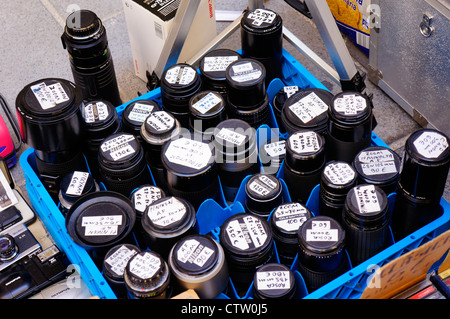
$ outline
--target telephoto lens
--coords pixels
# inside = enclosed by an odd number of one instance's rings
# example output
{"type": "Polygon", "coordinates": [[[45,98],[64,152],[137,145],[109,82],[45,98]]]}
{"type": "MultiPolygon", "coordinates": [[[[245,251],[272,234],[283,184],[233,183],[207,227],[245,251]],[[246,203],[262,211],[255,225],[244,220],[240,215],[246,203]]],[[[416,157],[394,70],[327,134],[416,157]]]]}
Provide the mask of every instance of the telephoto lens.
{"type": "Polygon", "coordinates": [[[223,249],[220,244],[209,236],[205,235],[189,235],[178,241],[172,248],[168,258],[169,267],[174,278],[174,291],[182,292],[189,289],[193,289],[201,299],[214,299],[227,289],[229,280],[228,268],[223,249]]]}
{"type": "Polygon", "coordinates": [[[161,111],[162,110],[160,106],[156,101],[150,100],[141,99],[132,102],[128,104],[122,113],[121,117],[122,121],[122,131],[130,133],[136,136],[142,144],[142,138],[140,132],[143,124],[149,115],[153,112],[161,111]]]}
{"type": "Polygon", "coordinates": [[[450,155],[449,138],[443,133],[433,129],[421,129],[410,135],[405,144],[402,167],[392,219],[392,229],[396,240],[403,238],[439,217],[442,212],[442,208],[440,202],[445,186],[448,174],[450,162],[450,155]]]}
{"type": "Polygon", "coordinates": [[[292,299],[296,297],[296,293],[297,291],[295,279],[293,272],[285,265],[276,263],[270,263],[261,267],[256,271],[253,282],[253,295],[255,299],[292,299]]]}
{"type": "Polygon", "coordinates": [[[107,100],[116,107],[122,104],[120,96],[111,53],[108,46],[108,41],[105,27],[102,22],[94,12],[87,10],[80,10],[72,13],[68,16],[63,34],[61,38],[64,49],[68,50],[74,82],[82,89],[84,99],[107,100]]]}
{"type": "Polygon", "coordinates": [[[145,151],[146,160],[149,165],[156,183],[160,187],[167,191],[165,176],[165,171],[162,162],[162,148],[164,144],[177,136],[181,133],[181,127],[179,122],[171,113],[164,111],[157,111],[150,114],[142,125],[141,128],[142,145],[145,151]]]}
{"type": "Polygon", "coordinates": [[[228,218],[221,227],[219,236],[221,244],[224,250],[232,281],[239,294],[246,291],[250,286],[256,271],[259,267],[275,260],[274,248],[272,232],[268,223],[266,220],[258,216],[246,213],[238,213],[228,218]]]}
{"type": "Polygon", "coordinates": [[[313,131],[299,131],[288,137],[286,145],[286,153],[284,165],[284,180],[288,187],[292,199],[301,203],[306,203],[309,197],[311,192],[316,185],[320,184],[321,174],[325,164],[325,140],[323,136],[313,131]]]}
{"type": "Polygon", "coordinates": [[[215,198],[219,191],[218,165],[215,160],[215,150],[214,146],[211,142],[200,139],[192,133],[186,133],[175,138],[163,145],[162,154],[162,162],[166,172],[167,187],[169,194],[188,200],[194,207],[197,210],[203,201],[210,198],[215,198]]]}
{"type": "Polygon", "coordinates": [[[100,190],[99,186],[93,177],[87,172],[75,171],[65,175],[61,180],[60,189],[58,197],[59,199],[59,207],[64,216],[66,216],[67,212],[75,202],[83,196],[89,193],[95,192],[100,190]]]}
{"type": "Polygon", "coordinates": [[[199,73],[191,66],[185,63],[178,63],[167,68],[163,73],[161,77],[161,96],[163,109],[169,112],[175,116],[183,127],[187,129],[189,128],[189,102],[191,98],[202,90],[202,82],[199,73]]]}
{"type": "Polygon", "coordinates": [[[342,213],[347,195],[350,190],[357,185],[358,175],[354,168],[346,162],[340,161],[332,161],[327,163],[322,172],[319,196],[319,209],[320,215],[331,217],[337,221],[341,222],[342,213]]]}
{"type": "Polygon", "coordinates": [[[332,218],[325,216],[316,216],[305,221],[300,228],[298,234],[298,248],[297,263],[298,269],[303,277],[309,292],[313,292],[322,286],[346,272],[350,267],[344,245],[346,236],[344,231],[339,223],[332,218]]]}
{"type": "Polygon", "coordinates": [[[190,118],[189,127],[190,131],[203,136],[205,140],[210,140],[215,127],[221,122],[225,120],[227,116],[226,111],[226,101],[220,93],[212,91],[202,91],[192,97],[189,103],[190,118]]]}
{"type": "Polygon", "coordinates": [[[392,244],[392,238],[389,226],[390,222],[390,216],[389,207],[386,195],[382,189],[377,186],[368,184],[362,184],[353,188],[348,194],[345,203],[345,207],[342,214],[342,220],[341,224],[346,234],[346,249],[349,255],[353,268],[388,247],[392,244]]]}
{"type": "Polygon", "coordinates": [[[257,143],[256,138],[255,131],[247,122],[237,119],[228,119],[218,124],[214,131],[213,141],[215,146],[216,160],[219,166],[219,175],[224,194],[227,201],[233,201],[240,186],[241,182],[245,177],[259,172],[257,143]]]}
{"type": "Polygon", "coordinates": [[[158,251],[164,258],[167,258],[171,249],[175,243],[185,236],[198,233],[198,226],[196,218],[196,212],[193,206],[187,201],[181,198],[171,196],[167,196],[152,203],[147,209],[141,220],[147,244],[150,249],[158,251]]]}
{"type": "Polygon", "coordinates": [[[99,178],[98,167],[98,156],[99,148],[104,139],[109,136],[118,133],[121,129],[121,123],[115,108],[110,102],[97,100],[99,101],[92,101],[86,102],[83,108],[83,116],[85,123],[85,127],[86,133],[85,142],[82,148],[89,166],[89,169],[94,178],[99,178]]]}
{"type": "Polygon", "coordinates": [[[132,191],[140,186],[151,182],[151,174],[144,155],[144,151],[136,137],[129,133],[117,133],[105,138],[100,146],[98,157],[100,181],[103,182],[106,189],[118,192],[129,197],[132,191]]]}
{"type": "Polygon", "coordinates": [[[329,122],[329,117],[328,113],[333,96],[330,92],[323,89],[313,88],[300,90],[287,99],[281,112],[281,118],[283,126],[290,135],[301,130],[311,130],[322,135],[326,135],[329,122]]]}
{"type": "Polygon", "coordinates": [[[327,139],[327,156],[328,160],[332,160],[345,161],[351,164],[355,156],[362,150],[371,145],[371,136],[375,121],[373,113],[373,105],[369,98],[365,95],[358,92],[341,92],[334,96],[331,102],[329,113],[330,118],[326,137],[327,139]]]}
{"type": "Polygon", "coordinates": [[[71,82],[63,79],[47,78],[28,84],[21,90],[16,99],[16,107],[22,141],[34,149],[37,169],[40,179],[53,199],[57,201],[61,177],[75,170],[83,171],[87,170],[86,162],[81,151],[85,133],[82,113],[83,99],[80,88],[71,82]]]}
{"type": "Polygon", "coordinates": [[[272,213],[269,220],[280,261],[282,263],[291,266],[298,251],[298,236],[297,234],[300,227],[306,220],[312,217],[311,211],[305,206],[296,202],[292,202],[288,203],[285,203],[277,207],[272,213]]]}
{"type": "Polygon", "coordinates": [[[268,84],[275,78],[282,78],[283,52],[283,42],[282,30],[283,24],[281,16],[271,10],[258,8],[258,9],[245,12],[241,20],[241,34],[242,56],[246,58],[253,58],[263,63],[267,70],[267,74],[266,83],[268,84]]]}
{"type": "Polygon", "coordinates": [[[235,118],[243,120],[250,124],[252,127],[257,128],[263,124],[269,124],[270,116],[270,106],[265,83],[266,71],[264,65],[257,61],[252,59],[241,59],[231,63],[226,70],[226,77],[228,90],[227,107],[227,113],[229,118],[235,118]]]}
{"type": "Polygon", "coordinates": [[[158,252],[152,251],[141,251],[130,259],[127,264],[124,271],[124,279],[128,294],[128,299],[166,299],[170,298],[172,294],[171,289],[171,275],[167,263],[158,252]]]}
{"type": "Polygon", "coordinates": [[[268,141],[260,148],[259,155],[262,166],[263,171],[268,174],[277,175],[282,163],[284,160],[286,152],[286,140],[279,138],[273,138],[268,141]]]}
{"type": "Polygon", "coordinates": [[[210,51],[204,55],[201,59],[199,63],[199,70],[200,70],[203,87],[206,91],[207,90],[215,91],[221,94],[226,101],[227,94],[226,73],[225,72],[229,64],[237,60],[241,59],[241,55],[233,50],[227,49],[216,49],[210,51]]]}
{"type": "Polygon", "coordinates": [[[263,173],[259,173],[252,176],[248,179],[245,188],[245,201],[244,205],[247,212],[253,214],[255,214],[266,219],[274,208],[283,203],[282,188],[280,180],[275,176],[263,173]]]}
{"type": "Polygon", "coordinates": [[[148,207],[154,202],[159,199],[167,196],[165,192],[160,188],[154,185],[146,184],[148,185],[143,185],[133,191],[130,197],[131,202],[135,209],[136,216],[136,220],[135,225],[133,230],[136,240],[140,247],[146,247],[147,245],[145,239],[144,231],[142,227],[142,219],[148,207]]]}
{"type": "Polygon", "coordinates": [[[130,259],[141,251],[137,246],[130,244],[120,244],[111,248],[106,254],[103,263],[102,270],[102,274],[109,285],[118,299],[127,299],[127,290],[124,279],[124,272],[128,262],[130,259]]]}
{"type": "Polygon", "coordinates": [[[386,195],[396,192],[400,176],[401,160],[400,156],[394,151],[386,147],[378,146],[372,146],[362,150],[361,152],[356,155],[353,162],[353,166],[358,174],[358,183],[362,184],[366,183],[375,185],[379,187],[384,191],[386,195]]]}
{"type": "Polygon", "coordinates": [[[300,90],[300,86],[285,86],[277,92],[273,98],[272,103],[272,107],[278,126],[279,129],[281,133],[286,133],[286,129],[283,124],[282,117],[282,111],[287,99],[300,90]]]}
{"type": "Polygon", "coordinates": [[[117,244],[127,242],[133,242],[131,237],[136,217],[134,209],[129,199],[121,194],[110,191],[100,191],[85,195],[73,204],[66,215],[65,224],[68,234],[74,242],[87,250],[96,264],[100,266],[108,249],[117,244]]]}

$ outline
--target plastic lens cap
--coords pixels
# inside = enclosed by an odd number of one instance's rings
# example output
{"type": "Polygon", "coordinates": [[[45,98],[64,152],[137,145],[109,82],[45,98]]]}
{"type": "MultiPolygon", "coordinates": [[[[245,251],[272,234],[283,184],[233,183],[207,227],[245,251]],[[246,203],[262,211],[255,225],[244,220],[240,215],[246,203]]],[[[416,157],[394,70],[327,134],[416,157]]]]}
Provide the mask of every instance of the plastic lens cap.
{"type": "Polygon", "coordinates": [[[296,291],[295,278],[293,273],[286,265],[275,263],[270,263],[260,267],[256,272],[254,278],[254,293],[256,298],[261,299],[288,299],[292,298],[296,291]]]}

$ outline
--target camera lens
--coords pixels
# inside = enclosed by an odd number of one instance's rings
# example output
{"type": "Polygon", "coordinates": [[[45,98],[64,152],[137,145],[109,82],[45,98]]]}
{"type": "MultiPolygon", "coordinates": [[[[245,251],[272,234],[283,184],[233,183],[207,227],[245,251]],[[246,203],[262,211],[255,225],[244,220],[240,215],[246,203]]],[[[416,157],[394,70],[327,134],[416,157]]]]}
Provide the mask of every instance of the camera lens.
{"type": "Polygon", "coordinates": [[[166,172],[167,187],[170,194],[187,200],[197,209],[203,201],[209,198],[215,198],[219,190],[218,168],[215,159],[215,150],[214,146],[211,142],[197,139],[193,134],[189,134],[181,135],[164,144],[162,151],[162,162],[166,172]]]}
{"type": "Polygon", "coordinates": [[[85,132],[82,111],[83,104],[81,91],[78,86],[67,80],[52,78],[35,81],[25,86],[18,95],[16,99],[16,108],[23,142],[33,148],[36,156],[36,163],[38,171],[41,175],[41,180],[53,198],[57,199],[60,177],[76,169],[83,170],[87,168],[81,152],[85,132]]]}
{"type": "Polygon", "coordinates": [[[273,78],[282,78],[282,64],[283,60],[282,49],[282,17],[269,9],[258,9],[251,11],[247,11],[241,19],[241,33],[242,55],[243,57],[256,59],[263,63],[268,71],[266,83],[268,84],[273,78]]]}
{"type": "Polygon", "coordinates": [[[59,196],[60,209],[64,216],[66,215],[68,211],[75,202],[79,199],[86,194],[94,192],[99,190],[99,186],[91,175],[87,172],[78,171],[74,171],[66,175],[62,178],[60,187],[59,196]]]}
{"type": "Polygon", "coordinates": [[[334,218],[336,221],[341,222],[342,210],[343,210],[347,194],[357,183],[358,175],[354,168],[346,162],[338,161],[332,161],[327,163],[322,173],[319,196],[319,207],[320,215],[327,216],[334,218]]]}
{"type": "Polygon", "coordinates": [[[204,136],[204,138],[210,140],[213,133],[213,129],[221,122],[226,119],[226,104],[224,98],[220,93],[212,91],[202,91],[192,97],[189,103],[190,119],[189,125],[190,131],[204,136]]]}
{"type": "Polygon", "coordinates": [[[334,96],[331,102],[329,113],[330,119],[327,134],[327,154],[328,160],[337,160],[352,163],[355,156],[362,150],[371,145],[371,136],[374,120],[372,103],[368,97],[358,92],[341,92],[334,96]]]}
{"type": "Polygon", "coordinates": [[[287,99],[300,90],[301,89],[297,86],[285,86],[277,92],[272,101],[272,107],[275,117],[277,121],[278,127],[281,133],[285,133],[286,131],[282,121],[282,111],[287,99]]]}
{"type": "Polygon", "coordinates": [[[285,160],[284,165],[284,179],[288,187],[292,199],[301,203],[306,203],[313,188],[320,183],[321,173],[325,164],[325,140],[323,136],[313,131],[301,131],[293,134],[287,139],[285,160]]]}
{"type": "Polygon", "coordinates": [[[300,130],[311,130],[322,135],[326,135],[329,119],[328,110],[333,96],[330,92],[322,89],[314,88],[300,90],[288,98],[284,104],[281,114],[281,119],[283,126],[290,135],[300,130]]]}
{"type": "Polygon", "coordinates": [[[285,203],[277,207],[270,216],[270,225],[273,232],[273,236],[276,244],[280,262],[287,265],[291,265],[298,251],[298,236],[297,234],[300,227],[306,220],[312,217],[310,210],[305,206],[296,202],[292,202],[288,203],[285,203]]]}
{"type": "Polygon", "coordinates": [[[412,134],[405,143],[405,149],[403,157],[402,169],[399,182],[392,220],[392,229],[396,240],[402,238],[424,226],[438,217],[442,212],[440,201],[444,190],[450,163],[450,154],[449,141],[448,137],[441,132],[431,129],[421,129],[412,134]]]}
{"type": "Polygon", "coordinates": [[[247,175],[251,175],[259,172],[257,144],[255,131],[247,122],[237,119],[228,119],[218,124],[214,131],[214,141],[216,156],[216,161],[219,166],[219,174],[225,197],[228,201],[233,201],[242,181],[247,175]]]}
{"type": "Polygon", "coordinates": [[[83,146],[83,151],[89,164],[89,168],[93,176],[97,178],[99,177],[98,168],[98,158],[97,160],[100,145],[105,138],[118,132],[121,130],[121,123],[114,106],[110,102],[97,100],[99,101],[92,101],[86,102],[82,110],[85,125],[86,135],[85,142],[83,146]]]}
{"type": "Polygon", "coordinates": [[[275,176],[267,174],[262,173],[251,176],[248,180],[245,186],[245,192],[246,196],[245,201],[245,208],[248,213],[259,215],[260,217],[267,218],[273,209],[283,202],[281,182],[275,176]]]}
{"type": "Polygon", "coordinates": [[[327,216],[317,216],[306,220],[300,228],[298,234],[298,241],[299,249],[297,258],[299,271],[303,277],[309,292],[314,291],[347,271],[349,267],[346,257],[344,245],[345,239],[345,232],[337,221],[327,216]]]}
{"type": "Polygon", "coordinates": [[[272,261],[274,256],[274,249],[272,233],[269,225],[266,220],[258,216],[246,213],[239,213],[232,216],[225,221],[221,227],[220,232],[220,242],[224,250],[228,265],[230,276],[236,289],[242,292],[243,290],[248,289],[253,279],[254,274],[259,267],[272,261]]]}
{"type": "Polygon", "coordinates": [[[170,298],[171,294],[170,285],[171,278],[169,269],[166,262],[157,252],[151,251],[142,251],[131,258],[126,265],[124,273],[124,279],[128,292],[129,298],[134,299],[163,299],[170,298]]]}
{"type": "Polygon", "coordinates": [[[261,267],[256,271],[253,283],[253,293],[255,299],[291,299],[295,297],[296,291],[296,285],[294,275],[292,271],[283,264],[271,263],[261,267]]]}
{"type": "Polygon", "coordinates": [[[142,226],[148,247],[153,250],[157,250],[164,258],[168,257],[170,250],[176,242],[186,235],[197,233],[198,229],[196,218],[196,212],[193,206],[187,201],[181,198],[171,196],[160,199],[152,203],[147,209],[142,218],[142,226]]]}
{"type": "Polygon", "coordinates": [[[385,193],[378,186],[366,184],[355,186],[348,194],[345,203],[345,207],[342,214],[342,225],[346,233],[346,248],[352,262],[352,266],[356,266],[388,247],[391,243],[390,239],[391,235],[389,227],[390,219],[388,201],[385,193]]]}
{"type": "Polygon", "coordinates": [[[16,256],[17,252],[15,241],[13,237],[7,234],[2,234],[4,235],[0,235],[0,260],[3,261],[7,261],[12,259],[16,256]]]}
{"type": "Polygon", "coordinates": [[[145,160],[144,151],[135,136],[129,133],[117,133],[105,138],[100,146],[98,157],[100,180],[103,182],[107,190],[116,191],[128,197],[134,189],[151,181],[151,177],[149,169],[145,160]]]}
{"type": "Polygon", "coordinates": [[[396,191],[400,176],[401,158],[392,150],[388,148],[379,146],[373,146],[365,149],[356,155],[353,164],[358,174],[359,185],[365,183],[375,185],[379,187],[388,195],[396,191]]]}
{"type": "Polygon", "coordinates": [[[261,148],[259,154],[261,162],[263,166],[263,171],[268,174],[271,174],[276,176],[282,163],[284,160],[286,152],[286,140],[278,138],[273,138],[266,142],[261,148]]]}
{"type": "Polygon", "coordinates": [[[123,299],[127,299],[127,291],[124,279],[124,271],[127,264],[130,259],[138,253],[140,252],[140,249],[134,245],[130,244],[120,244],[113,247],[107,252],[103,262],[102,274],[109,285],[114,292],[117,298],[123,299]]]}
{"type": "Polygon", "coordinates": [[[216,241],[208,236],[202,235],[189,235],[177,242],[173,247],[168,258],[168,262],[171,272],[175,277],[180,290],[194,289],[201,299],[211,299],[215,298],[227,288],[229,277],[228,270],[223,249],[216,241]]]}
{"type": "Polygon", "coordinates": [[[141,143],[142,139],[140,134],[142,125],[145,121],[148,116],[153,112],[161,111],[161,108],[157,102],[150,100],[140,100],[129,103],[122,113],[123,131],[130,133],[136,136],[141,143]]]}
{"type": "Polygon", "coordinates": [[[178,63],[167,68],[163,73],[161,79],[161,96],[163,108],[167,111],[173,114],[184,128],[189,128],[189,102],[192,97],[201,91],[202,87],[202,82],[199,73],[190,65],[183,63],[178,63]]]}
{"type": "Polygon", "coordinates": [[[61,38],[64,49],[68,50],[73,75],[75,82],[82,90],[85,99],[98,99],[110,101],[114,106],[118,106],[122,104],[119,92],[112,57],[108,45],[106,30],[102,22],[93,11],[86,10],[81,10],[71,13],[67,18],[64,32],[61,38]]]}
{"type": "Polygon", "coordinates": [[[199,67],[202,81],[204,89],[218,92],[222,94],[225,100],[227,95],[226,72],[225,72],[229,64],[237,60],[241,59],[241,55],[233,50],[225,49],[218,49],[207,52],[201,59],[199,63],[199,67]]]}

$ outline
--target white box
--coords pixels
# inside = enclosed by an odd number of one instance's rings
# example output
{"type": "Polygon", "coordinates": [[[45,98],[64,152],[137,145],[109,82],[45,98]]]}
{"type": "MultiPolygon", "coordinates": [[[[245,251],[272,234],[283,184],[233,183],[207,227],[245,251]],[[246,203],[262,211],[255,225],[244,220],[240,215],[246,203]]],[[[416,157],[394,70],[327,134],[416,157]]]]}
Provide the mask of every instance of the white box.
{"type": "MultiPolygon", "coordinates": [[[[156,66],[168,35],[178,7],[179,7],[181,0],[123,0],[123,5],[129,36],[134,63],[135,73],[142,80],[147,81],[146,72],[152,73],[156,66]]],[[[178,62],[185,62],[191,58],[217,35],[214,0],[201,0],[194,20],[179,57],[178,62]]]]}

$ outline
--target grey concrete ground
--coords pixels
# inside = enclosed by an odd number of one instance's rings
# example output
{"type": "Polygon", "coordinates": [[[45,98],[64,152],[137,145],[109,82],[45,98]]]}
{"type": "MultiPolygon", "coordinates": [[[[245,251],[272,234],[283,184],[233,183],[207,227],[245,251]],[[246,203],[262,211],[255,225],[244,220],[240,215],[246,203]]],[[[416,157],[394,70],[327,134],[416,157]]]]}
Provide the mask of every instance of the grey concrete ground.
{"type": "MultiPolygon", "coordinates": [[[[127,101],[138,96],[137,92],[146,93],[146,84],[134,75],[132,55],[121,0],[111,0],[107,1],[91,0],[4,0],[0,12],[0,92],[6,99],[11,109],[15,112],[15,99],[20,90],[30,82],[47,77],[58,77],[73,80],[67,54],[62,47],[60,39],[68,12],[75,7],[92,10],[97,13],[104,23],[108,32],[109,44],[113,57],[122,100],[127,101]]],[[[385,94],[370,82],[366,81],[367,91],[374,94],[375,113],[378,123],[375,133],[392,148],[401,154],[405,140],[411,133],[420,128],[416,122],[385,94]]],[[[266,0],[264,6],[280,14],[286,27],[323,59],[332,65],[329,56],[313,22],[294,10],[282,0],[266,0]]],[[[284,44],[286,49],[333,93],[339,92],[341,88],[311,62],[288,44],[284,44]]],[[[216,10],[242,11],[248,4],[247,0],[215,0],[216,10]]],[[[369,59],[363,54],[349,41],[345,40],[359,70],[365,71],[369,59]]],[[[241,43],[237,32],[220,46],[238,50],[241,43]]],[[[18,185],[23,187],[24,183],[20,167],[16,166],[12,171],[18,185]]],[[[227,26],[228,22],[217,22],[218,33],[227,26]]],[[[444,198],[450,200],[450,186],[448,181],[444,198]]]]}

